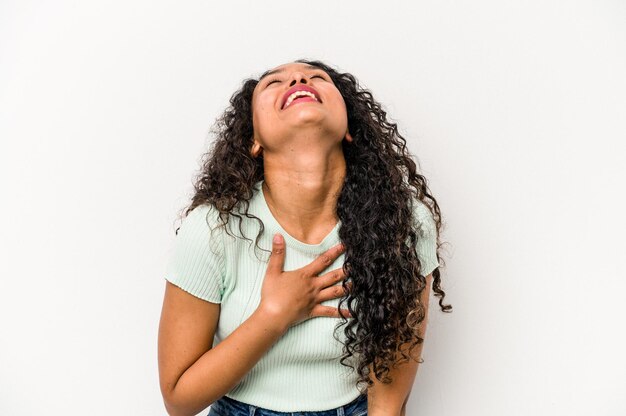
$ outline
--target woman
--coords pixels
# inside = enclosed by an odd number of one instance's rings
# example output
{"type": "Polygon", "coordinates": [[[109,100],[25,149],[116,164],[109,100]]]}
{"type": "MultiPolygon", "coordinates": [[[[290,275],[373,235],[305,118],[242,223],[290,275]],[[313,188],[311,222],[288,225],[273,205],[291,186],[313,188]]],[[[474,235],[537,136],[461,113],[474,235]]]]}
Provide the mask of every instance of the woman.
{"type": "Polygon", "coordinates": [[[258,79],[247,79],[231,99],[231,105],[217,123],[216,136],[195,184],[195,193],[177,236],[166,274],[166,288],[159,332],[159,368],[161,389],[169,415],[194,415],[211,405],[210,415],[281,415],[296,412],[320,415],[403,415],[419,362],[426,322],[430,281],[442,311],[449,311],[440,284],[438,242],[441,225],[440,210],[406,148],[406,142],[368,91],[361,89],[352,74],[340,73],[320,61],[297,60],[269,70],[258,79]]]}

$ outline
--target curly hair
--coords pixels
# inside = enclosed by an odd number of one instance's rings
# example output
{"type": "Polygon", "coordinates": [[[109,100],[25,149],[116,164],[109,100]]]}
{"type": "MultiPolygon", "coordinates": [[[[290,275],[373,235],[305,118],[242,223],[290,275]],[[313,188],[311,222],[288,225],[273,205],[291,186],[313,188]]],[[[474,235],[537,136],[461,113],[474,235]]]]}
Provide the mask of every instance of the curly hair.
{"type": "MultiPolygon", "coordinates": [[[[342,284],[345,289],[348,281],[352,281],[352,289],[340,299],[338,309],[342,309],[346,301],[353,319],[343,318],[338,327],[344,325],[345,342],[340,363],[345,366],[354,367],[345,363],[355,357],[358,376],[357,385],[372,385],[370,365],[377,379],[384,383],[392,383],[389,371],[398,364],[409,359],[414,348],[424,341],[416,327],[425,319],[425,306],[420,301],[420,295],[427,285],[416,250],[421,235],[413,218],[412,201],[417,198],[428,207],[436,224],[437,258],[443,265],[439,252],[441,247],[440,236],[442,225],[440,209],[427,184],[426,178],[417,172],[417,167],[396,124],[388,120],[385,111],[368,90],[361,87],[353,74],[340,72],[318,60],[299,59],[293,62],[305,63],[322,69],[329,75],[345,101],[349,131],[353,138],[351,143],[342,142],[346,165],[346,178],[337,202],[336,212],[341,221],[339,236],[346,248],[343,267],[347,277],[342,284]],[[401,347],[408,345],[408,354],[401,347]]],[[[248,212],[249,202],[253,195],[253,186],[264,177],[264,166],[262,154],[256,158],[249,152],[253,143],[252,96],[259,79],[247,78],[230,99],[230,105],[211,128],[215,138],[207,153],[202,157],[200,174],[194,179],[194,196],[184,215],[203,204],[211,204],[218,210],[222,225],[226,226],[230,217],[242,218],[234,208],[242,204],[244,208],[243,214],[260,222],[260,230],[255,241],[256,248],[264,229],[262,221],[248,212]]],[[[432,273],[434,295],[438,297],[442,312],[451,312],[452,306],[442,303],[446,293],[442,290],[440,272],[438,267],[432,273]]]]}

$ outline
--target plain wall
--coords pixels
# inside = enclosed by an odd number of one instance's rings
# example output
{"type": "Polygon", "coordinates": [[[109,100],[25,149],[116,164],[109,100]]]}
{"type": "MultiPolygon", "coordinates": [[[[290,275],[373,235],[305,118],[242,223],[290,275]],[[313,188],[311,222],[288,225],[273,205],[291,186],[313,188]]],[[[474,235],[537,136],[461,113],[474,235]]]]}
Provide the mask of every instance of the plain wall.
{"type": "Polygon", "coordinates": [[[454,313],[444,315],[433,300],[423,358],[408,405],[408,415],[470,416],[523,415],[626,415],[626,339],[624,335],[626,279],[624,256],[626,100],[626,3],[619,1],[454,1],[359,2],[51,1],[0,1],[0,178],[1,184],[0,415],[165,415],[158,384],[157,333],[165,283],[163,276],[180,210],[190,201],[192,180],[209,140],[209,129],[243,79],[297,58],[321,59],[356,76],[397,122],[443,210],[446,247],[442,280],[454,313]]]}

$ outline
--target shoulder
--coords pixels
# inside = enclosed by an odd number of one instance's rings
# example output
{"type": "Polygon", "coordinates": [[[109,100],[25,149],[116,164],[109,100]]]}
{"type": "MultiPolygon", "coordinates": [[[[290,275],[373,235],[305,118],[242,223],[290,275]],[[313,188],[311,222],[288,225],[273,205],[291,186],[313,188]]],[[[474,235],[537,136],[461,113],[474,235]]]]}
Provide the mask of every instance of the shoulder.
{"type": "Polygon", "coordinates": [[[213,228],[218,224],[219,216],[218,210],[212,204],[203,204],[195,207],[190,211],[187,214],[182,220],[181,231],[185,231],[192,228],[209,228],[213,228]]]}
{"type": "Polygon", "coordinates": [[[413,218],[416,226],[421,233],[430,235],[431,234],[436,233],[436,223],[433,215],[429,207],[423,202],[416,198],[413,198],[413,208],[413,218]]]}
{"type": "Polygon", "coordinates": [[[217,211],[208,205],[200,205],[187,212],[183,219],[175,239],[173,248],[166,270],[166,280],[197,297],[213,303],[220,303],[224,285],[223,278],[225,270],[224,247],[221,235],[213,233],[214,227],[217,217],[217,211]]]}
{"type": "Polygon", "coordinates": [[[184,218],[191,218],[195,220],[202,218],[207,219],[211,222],[213,222],[215,217],[218,213],[217,209],[213,205],[205,203],[197,206],[192,209],[192,210],[188,212],[187,216],[184,218]]]}
{"type": "Polygon", "coordinates": [[[439,262],[437,254],[437,246],[438,234],[435,220],[429,207],[423,202],[414,197],[413,205],[414,222],[418,236],[417,246],[416,247],[421,266],[421,274],[426,276],[430,274],[439,266],[439,262]]]}
{"type": "Polygon", "coordinates": [[[223,244],[223,233],[220,224],[219,211],[213,205],[207,204],[203,204],[195,207],[183,218],[177,233],[177,239],[187,250],[191,246],[201,248],[207,246],[215,247],[219,246],[219,250],[223,244]]]}

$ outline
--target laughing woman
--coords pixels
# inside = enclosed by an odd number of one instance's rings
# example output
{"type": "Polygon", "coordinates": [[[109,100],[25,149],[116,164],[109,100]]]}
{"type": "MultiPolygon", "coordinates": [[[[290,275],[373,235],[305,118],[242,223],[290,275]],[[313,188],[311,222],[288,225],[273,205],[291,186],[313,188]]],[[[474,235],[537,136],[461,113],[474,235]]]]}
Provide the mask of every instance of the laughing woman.
{"type": "Polygon", "coordinates": [[[350,73],[342,73],[319,61],[297,60],[266,71],[259,79],[247,79],[231,99],[230,106],[215,125],[216,138],[206,155],[195,183],[195,193],[177,234],[165,277],[166,285],[159,331],[158,350],[160,385],[166,409],[171,416],[195,415],[210,406],[209,415],[287,415],[295,412],[320,416],[403,415],[421,357],[431,285],[442,311],[449,312],[452,306],[443,304],[445,294],[440,285],[439,238],[442,221],[439,207],[407,149],[406,142],[369,91],[362,89],[350,73]]]}

